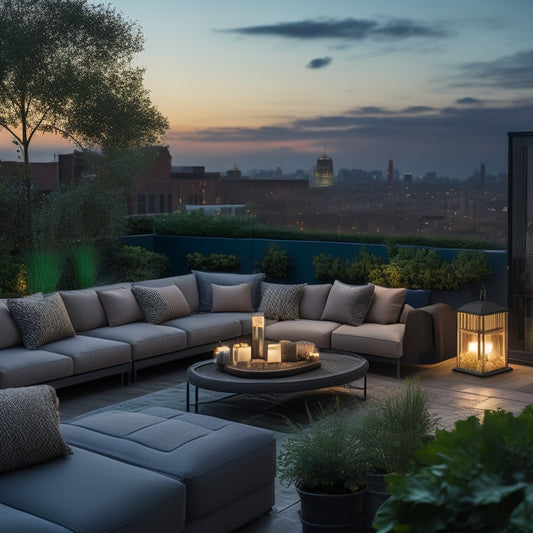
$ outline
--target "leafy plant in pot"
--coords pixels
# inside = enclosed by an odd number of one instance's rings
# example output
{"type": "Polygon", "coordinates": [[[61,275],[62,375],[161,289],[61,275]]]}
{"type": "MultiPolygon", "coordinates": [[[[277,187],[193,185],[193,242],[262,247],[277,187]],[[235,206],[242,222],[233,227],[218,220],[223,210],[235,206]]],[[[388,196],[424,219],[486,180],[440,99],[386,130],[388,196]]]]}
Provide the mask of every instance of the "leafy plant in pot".
{"type": "Polygon", "coordinates": [[[278,457],[278,470],[281,480],[295,485],[300,497],[301,505],[300,517],[303,532],[315,532],[333,529],[337,532],[358,531],[362,525],[363,501],[366,483],[363,473],[363,462],[358,453],[356,438],[357,433],[355,421],[347,412],[337,409],[329,415],[324,412],[315,420],[308,411],[311,423],[308,428],[293,425],[294,433],[285,440],[278,457]]]}
{"type": "Polygon", "coordinates": [[[391,496],[379,509],[374,524],[379,533],[388,533],[394,531],[423,531],[427,533],[446,531],[471,533],[476,532],[533,532],[532,518],[533,514],[533,406],[526,406],[518,416],[502,410],[486,411],[482,420],[475,416],[457,422],[452,430],[437,430],[435,439],[416,454],[422,466],[415,470],[402,474],[391,475],[388,479],[388,486],[391,496]]]}
{"type": "Polygon", "coordinates": [[[371,407],[359,418],[357,426],[360,453],[365,464],[365,474],[368,484],[368,489],[365,500],[365,514],[369,523],[372,523],[377,510],[388,497],[386,489],[385,475],[392,473],[405,473],[417,464],[415,453],[434,437],[438,419],[430,413],[427,391],[421,386],[418,380],[407,378],[402,389],[391,392],[371,407]]]}

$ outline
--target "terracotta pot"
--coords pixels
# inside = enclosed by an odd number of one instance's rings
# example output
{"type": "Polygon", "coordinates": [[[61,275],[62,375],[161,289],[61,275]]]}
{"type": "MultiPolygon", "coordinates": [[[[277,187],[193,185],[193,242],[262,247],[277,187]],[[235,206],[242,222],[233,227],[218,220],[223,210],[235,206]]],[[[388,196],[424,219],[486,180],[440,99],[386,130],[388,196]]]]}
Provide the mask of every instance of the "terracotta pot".
{"type": "Polygon", "coordinates": [[[354,533],[360,531],[363,525],[363,507],[366,488],[355,493],[333,495],[329,494],[321,494],[306,492],[296,488],[300,496],[301,506],[300,517],[303,533],[319,533],[327,531],[334,531],[337,533],[354,533]]]}

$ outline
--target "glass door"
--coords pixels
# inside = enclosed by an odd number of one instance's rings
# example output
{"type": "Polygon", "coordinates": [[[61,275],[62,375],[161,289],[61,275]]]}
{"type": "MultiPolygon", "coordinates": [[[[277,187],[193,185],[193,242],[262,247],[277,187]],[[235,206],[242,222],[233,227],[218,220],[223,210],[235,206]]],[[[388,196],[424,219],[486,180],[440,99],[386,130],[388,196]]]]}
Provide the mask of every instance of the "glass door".
{"type": "Polygon", "coordinates": [[[508,281],[509,297],[509,357],[517,361],[533,363],[533,132],[508,133],[509,149],[509,195],[508,199],[509,217],[509,236],[508,240],[509,262],[509,277],[508,281]]]}

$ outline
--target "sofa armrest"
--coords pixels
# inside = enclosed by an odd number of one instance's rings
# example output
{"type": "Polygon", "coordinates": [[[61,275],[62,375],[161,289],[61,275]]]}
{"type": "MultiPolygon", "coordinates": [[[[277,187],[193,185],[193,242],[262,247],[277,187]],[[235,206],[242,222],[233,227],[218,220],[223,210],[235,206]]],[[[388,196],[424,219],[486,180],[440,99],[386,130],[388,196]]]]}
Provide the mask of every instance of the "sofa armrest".
{"type": "Polygon", "coordinates": [[[437,303],[408,311],[404,338],[404,353],[403,362],[409,364],[423,363],[427,364],[436,363],[456,356],[456,336],[457,324],[456,311],[448,305],[443,303],[437,303]]]}

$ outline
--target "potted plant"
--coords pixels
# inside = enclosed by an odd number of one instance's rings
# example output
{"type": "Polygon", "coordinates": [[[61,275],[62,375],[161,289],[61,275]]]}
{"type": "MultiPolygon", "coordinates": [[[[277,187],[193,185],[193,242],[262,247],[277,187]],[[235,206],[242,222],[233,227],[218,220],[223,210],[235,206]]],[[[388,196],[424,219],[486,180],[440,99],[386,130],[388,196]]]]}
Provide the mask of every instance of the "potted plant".
{"type": "Polygon", "coordinates": [[[417,470],[403,474],[394,474],[388,477],[388,489],[391,496],[379,509],[374,524],[379,533],[387,533],[393,531],[422,531],[429,533],[440,531],[469,532],[532,532],[533,494],[533,406],[527,406],[518,417],[502,410],[486,411],[482,421],[475,416],[456,422],[454,430],[437,430],[435,439],[416,454],[421,465],[417,470]]]}
{"type": "Polygon", "coordinates": [[[289,483],[294,483],[299,494],[301,505],[300,516],[303,532],[333,531],[358,531],[362,526],[364,493],[366,489],[366,483],[363,473],[363,463],[357,451],[356,433],[356,422],[347,412],[337,409],[329,416],[324,413],[314,421],[309,414],[311,422],[308,428],[294,426],[294,433],[286,438],[278,457],[278,470],[281,480],[289,483]]]}
{"type": "Polygon", "coordinates": [[[386,491],[385,476],[391,473],[404,473],[417,464],[415,453],[434,437],[438,419],[430,413],[427,391],[422,387],[417,379],[406,378],[404,388],[389,393],[365,412],[358,420],[357,429],[360,452],[365,464],[365,475],[368,485],[368,490],[365,499],[365,513],[370,524],[378,508],[389,496],[386,491]]]}

